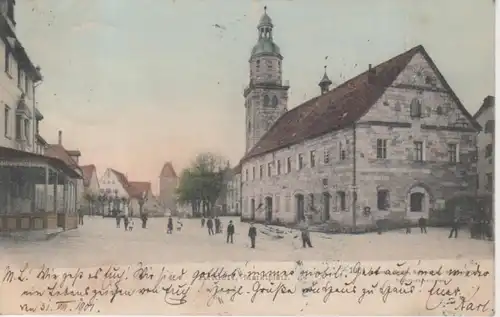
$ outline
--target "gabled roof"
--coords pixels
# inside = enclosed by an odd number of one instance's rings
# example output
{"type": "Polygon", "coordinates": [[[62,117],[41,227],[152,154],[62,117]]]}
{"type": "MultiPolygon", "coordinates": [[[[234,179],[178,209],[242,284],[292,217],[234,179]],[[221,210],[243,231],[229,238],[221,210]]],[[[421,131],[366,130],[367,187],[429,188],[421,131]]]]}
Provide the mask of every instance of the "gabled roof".
{"type": "Polygon", "coordinates": [[[177,175],[174,168],[173,169],[172,161],[171,163],[170,161],[165,163],[161,171],[160,176],[166,177],[177,178],[177,175]]]}
{"type": "Polygon", "coordinates": [[[479,109],[474,115],[474,119],[477,119],[481,114],[483,112],[487,109],[491,107],[494,107],[495,101],[495,97],[490,95],[488,95],[488,96],[484,98],[483,103],[479,109]]]}
{"type": "Polygon", "coordinates": [[[421,53],[449,92],[457,105],[476,128],[480,129],[479,125],[467,111],[446,82],[432,60],[421,44],[373,68],[364,72],[326,93],[311,99],[283,114],[243,158],[242,162],[253,157],[258,156],[317,137],[329,132],[349,127],[362,117],[376,102],[404,69],[417,53],[421,53]]]}
{"type": "Polygon", "coordinates": [[[63,161],[65,164],[74,169],[80,169],[80,168],[77,163],[73,160],[61,144],[50,144],[45,151],[45,155],[48,156],[52,157],[57,158],[63,161]]]}
{"type": "Polygon", "coordinates": [[[151,183],[149,182],[144,182],[132,181],[134,182],[129,182],[130,187],[129,190],[129,195],[134,198],[141,198],[143,194],[144,193],[148,193],[146,192],[151,191],[151,183]]]}
{"type": "Polygon", "coordinates": [[[88,165],[80,166],[81,169],[83,174],[83,183],[85,187],[89,186],[92,178],[92,176],[95,172],[96,174],[96,166],[92,164],[90,165],[88,165]]]}
{"type": "Polygon", "coordinates": [[[122,173],[114,169],[110,168],[109,170],[115,175],[118,181],[122,186],[126,192],[130,195],[130,185],[128,180],[126,176],[122,173]]]}

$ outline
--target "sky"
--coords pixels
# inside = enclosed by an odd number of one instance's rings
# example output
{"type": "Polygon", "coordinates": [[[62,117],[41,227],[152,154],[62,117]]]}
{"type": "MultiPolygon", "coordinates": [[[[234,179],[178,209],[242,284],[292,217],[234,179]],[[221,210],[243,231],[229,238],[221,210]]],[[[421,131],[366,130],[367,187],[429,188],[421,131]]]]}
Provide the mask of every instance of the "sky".
{"type": "Polygon", "coordinates": [[[41,133],[49,143],[57,143],[57,130],[63,131],[63,144],[68,150],[79,149],[82,153],[80,164],[95,164],[100,175],[110,166],[124,173],[133,181],[151,181],[156,190],[161,169],[165,161],[172,161],[178,173],[189,164],[198,153],[208,151],[223,155],[235,166],[244,153],[245,137],[243,88],[248,84],[250,51],[257,40],[257,23],[266,6],[275,26],[273,36],[283,55],[283,79],[290,82],[289,109],[319,94],[318,83],[327,64],[330,79],[337,85],[366,70],[369,64],[376,65],[417,45],[423,45],[469,112],[475,113],[485,96],[494,94],[494,5],[492,0],[313,0],[275,0],[271,1],[241,0],[21,0],[16,5],[17,30],[20,39],[34,63],[40,65],[45,80],[37,89],[37,104],[45,118],[41,125],[41,133]]]}

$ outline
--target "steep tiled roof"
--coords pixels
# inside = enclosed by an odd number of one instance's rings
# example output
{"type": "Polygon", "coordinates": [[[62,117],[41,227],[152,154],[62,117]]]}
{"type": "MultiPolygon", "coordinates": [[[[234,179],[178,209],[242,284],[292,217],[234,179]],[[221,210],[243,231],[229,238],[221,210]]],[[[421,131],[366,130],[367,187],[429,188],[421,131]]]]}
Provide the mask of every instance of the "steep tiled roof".
{"type": "Polygon", "coordinates": [[[85,187],[89,186],[92,178],[93,173],[96,172],[96,168],[95,165],[91,164],[91,165],[80,166],[81,169],[83,174],[83,182],[85,187]]]}
{"type": "Polygon", "coordinates": [[[129,195],[134,198],[139,198],[141,197],[143,193],[148,193],[146,192],[151,191],[151,183],[149,182],[142,182],[132,181],[134,182],[129,182],[130,187],[129,190],[129,195]]]}
{"type": "Polygon", "coordinates": [[[110,168],[110,171],[116,175],[117,179],[120,183],[124,189],[130,196],[130,185],[128,180],[126,176],[122,173],[114,169],[110,168]]]}
{"type": "Polygon", "coordinates": [[[323,95],[318,96],[292,109],[279,118],[270,129],[243,158],[241,162],[251,158],[317,137],[329,132],[342,129],[351,125],[359,119],[370,109],[408,64],[416,53],[423,54],[445,86],[450,92],[457,105],[477,128],[477,123],[465,109],[446,82],[422,46],[419,45],[353,78],[323,95]]]}
{"type": "Polygon", "coordinates": [[[66,163],[66,165],[70,166],[70,167],[75,169],[79,169],[79,167],[77,163],[73,160],[61,144],[49,144],[45,152],[45,155],[48,156],[60,159],[61,160],[66,163]]]}
{"type": "Polygon", "coordinates": [[[167,177],[177,178],[177,175],[173,167],[172,162],[171,163],[170,161],[165,163],[161,171],[160,176],[167,177]]]}

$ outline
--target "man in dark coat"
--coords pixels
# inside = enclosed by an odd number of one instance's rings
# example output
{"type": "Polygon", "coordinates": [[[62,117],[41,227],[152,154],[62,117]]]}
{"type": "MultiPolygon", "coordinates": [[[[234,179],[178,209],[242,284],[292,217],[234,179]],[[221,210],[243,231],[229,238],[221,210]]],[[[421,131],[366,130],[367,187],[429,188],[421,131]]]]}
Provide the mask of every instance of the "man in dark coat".
{"type": "Polygon", "coordinates": [[[427,233],[426,226],[427,228],[427,222],[425,218],[421,217],[420,217],[418,221],[418,224],[420,228],[422,234],[423,233],[427,233]]]}
{"type": "Polygon", "coordinates": [[[80,207],[78,211],[78,225],[83,225],[84,223],[84,212],[83,208],[80,207]]]}
{"type": "Polygon", "coordinates": [[[205,219],[203,216],[201,219],[201,227],[203,228],[205,225],[205,219]]]}
{"type": "Polygon", "coordinates": [[[209,218],[206,223],[208,230],[209,235],[214,235],[214,229],[213,231],[214,222],[212,218],[209,218]]]}
{"type": "Polygon", "coordinates": [[[168,219],[167,230],[167,234],[172,234],[173,230],[173,221],[170,215],[168,219]]]}
{"type": "Polygon", "coordinates": [[[230,220],[228,225],[227,228],[227,243],[231,242],[232,245],[233,243],[233,241],[234,229],[235,231],[234,226],[232,220],[230,220]]]}
{"type": "Polygon", "coordinates": [[[459,217],[457,216],[456,215],[452,221],[450,233],[448,238],[452,238],[453,233],[454,234],[454,238],[458,238],[457,237],[459,226],[459,217]]]}
{"type": "Polygon", "coordinates": [[[255,240],[257,235],[257,231],[252,222],[249,229],[248,235],[250,238],[251,244],[251,248],[255,248],[255,240]]]}
{"type": "Polygon", "coordinates": [[[217,216],[214,221],[215,223],[215,232],[216,234],[220,233],[220,227],[221,223],[219,218],[217,216]]]}

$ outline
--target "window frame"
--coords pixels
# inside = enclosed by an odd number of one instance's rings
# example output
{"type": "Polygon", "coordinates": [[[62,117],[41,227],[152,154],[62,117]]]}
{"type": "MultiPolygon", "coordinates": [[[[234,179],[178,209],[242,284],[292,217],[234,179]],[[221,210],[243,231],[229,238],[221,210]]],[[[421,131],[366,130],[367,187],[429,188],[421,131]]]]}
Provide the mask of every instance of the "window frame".
{"type": "Polygon", "coordinates": [[[377,159],[387,159],[387,139],[377,139],[377,152],[376,150],[377,159]]]}
{"type": "Polygon", "coordinates": [[[422,141],[414,141],[413,144],[414,156],[413,160],[419,162],[423,162],[424,160],[424,142],[422,141]]]}

